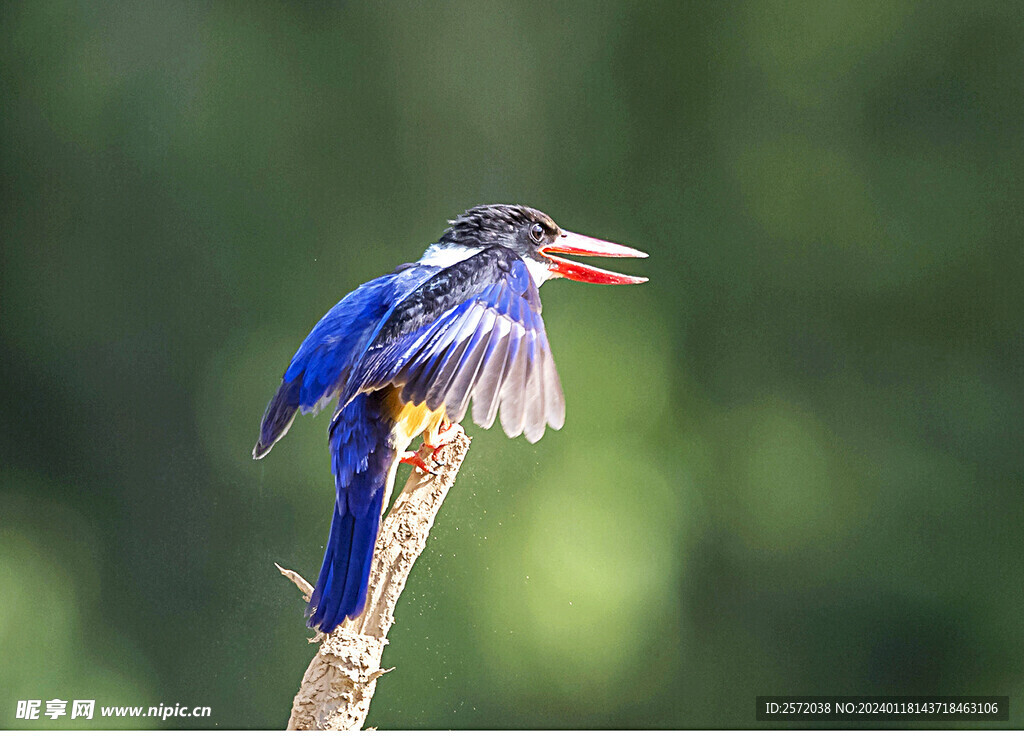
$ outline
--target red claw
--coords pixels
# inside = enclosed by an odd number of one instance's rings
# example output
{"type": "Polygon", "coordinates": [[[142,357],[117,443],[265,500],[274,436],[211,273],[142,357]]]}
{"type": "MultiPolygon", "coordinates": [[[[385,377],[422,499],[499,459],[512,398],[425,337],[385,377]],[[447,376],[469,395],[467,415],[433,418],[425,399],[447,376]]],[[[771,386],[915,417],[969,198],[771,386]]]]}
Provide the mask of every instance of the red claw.
{"type": "Polygon", "coordinates": [[[425,433],[421,449],[425,447],[431,451],[431,460],[436,463],[439,461],[439,456],[443,448],[447,446],[453,440],[457,433],[454,429],[454,425],[446,419],[442,419],[439,423],[436,432],[432,433],[425,433]]]}
{"type": "Polygon", "coordinates": [[[416,452],[409,451],[402,454],[399,459],[399,463],[412,465],[420,470],[421,472],[432,475],[437,475],[426,463],[422,457],[416,452]]]}
{"type": "Polygon", "coordinates": [[[447,442],[436,445],[433,445],[423,442],[420,449],[425,448],[431,451],[430,458],[432,462],[437,463],[439,462],[439,456],[444,447],[448,444],[447,442]]]}

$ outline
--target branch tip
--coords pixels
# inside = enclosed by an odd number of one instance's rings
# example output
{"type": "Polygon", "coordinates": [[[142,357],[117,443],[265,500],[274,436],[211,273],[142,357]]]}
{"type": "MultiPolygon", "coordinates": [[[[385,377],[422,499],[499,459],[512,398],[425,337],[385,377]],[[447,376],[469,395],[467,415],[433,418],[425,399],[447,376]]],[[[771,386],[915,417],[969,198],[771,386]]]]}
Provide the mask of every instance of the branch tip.
{"type": "Polygon", "coordinates": [[[284,568],[275,562],[275,566],[281,574],[293,582],[299,589],[302,594],[303,598],[306,602],[310,602],[310,597],[313,591],[313,586],[309,583],[298,573],[289,569],[284,568]]]}

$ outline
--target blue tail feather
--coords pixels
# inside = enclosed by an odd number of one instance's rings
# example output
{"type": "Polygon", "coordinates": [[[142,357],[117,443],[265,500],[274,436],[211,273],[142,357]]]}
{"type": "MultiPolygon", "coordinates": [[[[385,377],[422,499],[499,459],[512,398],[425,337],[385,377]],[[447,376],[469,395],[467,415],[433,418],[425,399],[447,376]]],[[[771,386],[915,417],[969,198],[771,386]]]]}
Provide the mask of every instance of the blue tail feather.
{"type": "Polygon", "coordinates": [[[337,491],[336,503],[328,542],[319,576],[307,610],[310,626],[329,633],[347,618],[357,617],[365,607],[369,574],[379,527],[384,497],[388,494],[387,479],[397,452],[389,445],[393,422],[383,409],[383,392],[357,395],[338,415],[331,424],[330,441],[337,491]]]}

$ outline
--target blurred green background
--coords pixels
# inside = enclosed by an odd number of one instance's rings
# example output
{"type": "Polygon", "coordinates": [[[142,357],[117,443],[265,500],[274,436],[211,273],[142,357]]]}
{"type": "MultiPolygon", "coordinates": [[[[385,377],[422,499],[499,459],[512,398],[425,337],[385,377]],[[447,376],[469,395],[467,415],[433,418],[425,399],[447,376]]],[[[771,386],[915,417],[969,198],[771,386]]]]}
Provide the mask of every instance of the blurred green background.
{"type": "MultiPolygon", "coordinates": [[[[330,521],[333,488],[326,448],[327,416],[303,419],[264,462],[250,460],[260,417],[294,349],[321,314],[356,285],[417,257],[454,215],[479,202],[518,202],[542,208],[564,227],[645,249],[652,257],[624,268],[652,277],[644,287],[601,288],[560,281],[543,288],[546,324],[567,396],[567,425],[535,446],[469,425],[475,444],[400,604],[369,724],[381,727],[751,727],[756,694],[1010,694],[1015,727],[1024,725],[1024,413],[1024,252],[1024,5],[1014,2],[494,2],[448,3],[4,3],[0,5],[2,173],[0,513],[0,727],[13,727],[17,699],[96,699],[100,705],[209,704],[213,719],[169,726],[283,727],[312,647],[297,593],[272,567],[275,561],[315,578],[330,521]]],[[[160,722],[98,719],[83,725],[152,727],[160,722]]]]}

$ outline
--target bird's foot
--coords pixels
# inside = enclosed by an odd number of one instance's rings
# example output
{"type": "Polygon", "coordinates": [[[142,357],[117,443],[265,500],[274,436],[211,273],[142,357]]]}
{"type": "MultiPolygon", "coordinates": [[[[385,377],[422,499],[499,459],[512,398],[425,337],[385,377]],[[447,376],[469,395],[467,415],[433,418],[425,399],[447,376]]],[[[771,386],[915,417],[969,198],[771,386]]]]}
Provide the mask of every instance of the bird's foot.
{"type": "Polygon", "coordinates": [[[402,454],[399,459],[400,463],[413,465],[423,473],[437,476],[436,472],[428,466],[422,456],[417,452],[408,451],[402,454]]]}
{"type": "Polygon", "coordinates": [[[439,456],[445,445],[444,444],[438,445],[433,445],[424,441],[420,447],[420,452],[425,451],[423,450],[429,451],[429,456],[432,462],[439,464],[439,456]]]}
{"type": "Polygon", "coordinates": [[[442,449],[450,443],[457,435],[461,428],[457,423],[449,423],[443,420],[438,426],[436,431],[427,433],[421,446],[421,449],[426,448],[431,451],[431,459],[436,463],[442,449]]]}

